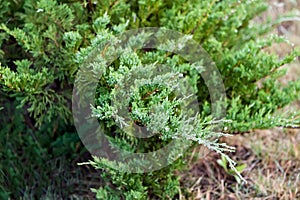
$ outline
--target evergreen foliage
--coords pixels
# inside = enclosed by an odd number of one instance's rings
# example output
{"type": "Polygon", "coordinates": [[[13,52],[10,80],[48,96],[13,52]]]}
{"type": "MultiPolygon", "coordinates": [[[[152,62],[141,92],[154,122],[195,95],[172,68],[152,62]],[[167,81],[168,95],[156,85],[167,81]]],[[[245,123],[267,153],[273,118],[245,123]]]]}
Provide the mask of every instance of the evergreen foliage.
{"type": "MultiPolygon", "coordinates": [[[[103,127],[112,148],[120,148],[132,152],[150,152],[154,149],[159,149],[173,140],[186,139],[196,144],[205,145],[223,155],[233,167],[234,162],[226,155],[226,151],[233,151],[233,148],[212,139],[231,133],[242,132],[258,128],[271,128],[277,126],[295,126],[300,113],[279,113],[278,110],[299,98],[300,82],[296,81],[283,86],[277,80],[286,73],[283,67],[299,56],[299,51],[291,46],[291,53],[283,58],[263,50],[275,43],[288,42],[284,37],[267,34],[280,20],[263,24],[256,24],[251,20],[267,9],[267,4],[260,0],[239,1],[235,0],[160,0],[156,1],[130,0],[106,1],[78,0],[8,0],[0,4],[0,59],[0,101],[1,125],[0,198],[18,198],[30,191],[33,198],[45,195],[45,188],[51,184],[51,179],[46,177],[53,170],[42,164],[60,156],[71,160],[79,151],[74,147],[79,143],[71,113],[71,100],[76,74],[89,56],[102,45],[115,42],[116,35],[130,29],[146,27],[165,27],[191,36],[204,48],[215,63],[222,77],[226,93],[226,115],[224,119],[216,119],[212,116],[210,96],[198,70],[179,56],[160,50],[144,51],[130,48],[108,67],[103,64],[108,61],[100,57],[90,73],[96,75],[100,72],[104,75],[98,83],[92,117],[97,118],[103,127]],[[117,127],[122,121],[115,109],[124,105],[112,105],[111,101],[118,97],[117,87],[127,87],[124,82],[132,72],[149,73],[138,66],[156,67],[153,63],[170,65],[174,72],[155,76],[154,83],[146,85],[150,80],[139,81],[140,87],[135,87],[128,103],[131,119],[136,124],[154,129],[161,134],[141,141],[117,127]],[[191,124],[180,114],[184,112],[180,105],[187,103],[185,98],[176,98],[176,83],[172,84],[175,88],[166,87],[160,82],[182,74],[186,78],[200,103],[199,114],[192,114],[196,118],[195,124],[191,124]],[[149,116],[149,109],[156,104],[161,105],[164,115],[149,116]],[[216,133],[215,128],[222,122],[224,128],[216,133]],[[42,184],[37,186],[33,182],[42,184]],[[33,179],[27,182],[28,177],[33,179]]],[[[173,199],[178,197],[180,184],[175,172],[184,168],[184,160],[180,159],[165,168],[152,172],[132,174],[115,170],[115,166],[126,168],[122,164],[105,159],[96,157],[88,163],[103,171],[102,175],[107,185],[93,190],[98,199],[173,199]]],[[[136,40],[143,39],[142,33],[136,40]]],[[[105,53],[104,47],[100,53],[105,53]]],[[[150,165],[146,162],[140,165],[150,165]]]]}

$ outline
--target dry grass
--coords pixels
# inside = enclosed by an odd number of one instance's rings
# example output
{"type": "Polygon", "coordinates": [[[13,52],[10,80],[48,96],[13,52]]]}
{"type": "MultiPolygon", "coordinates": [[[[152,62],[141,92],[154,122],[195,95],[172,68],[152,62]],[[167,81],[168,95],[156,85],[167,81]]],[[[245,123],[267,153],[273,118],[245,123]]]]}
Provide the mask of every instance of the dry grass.
{"type": "MultiPolygon", "coordinates": [[[[202,149],[195,149],[195,152],[200,151],[200,155],[204,157],[199,157],[197,162],[191,166],[189,172],[182,175],[182,185],[190,190],[193,196],[187,199],[203,199],[207,200],[214,199],[263,199],[268,199],[289,200],[300,199],[300,130],[276,128],[271,130],[255,130],[248,134],[238,135],[228,138],[224,138],[224,141],[236,147],[237,151],[230,156],[240,163],[246,164],[247,166],[243,173],[243,177],[247,180],[247,184],[238,184],[233,176],[227,174],[223,168],[215,161],[220,158],[218,154],[212,152],[208,153],[202,149]]],[[[296,11],[300,12],[300,0],[270,0],[270,8],[263,16],[255,20],[263,20],[269,17],[275,20],[278,16],[291,11],[296,11]]],[[[300,46],[300,18],[293,21],[285,21],[275,28],[273,32],[274,33],[286,36],[295,46],[300,46]]],[[[300,77],[300,63],[299,61],[287,66],[285,66],[288,72],[286,76],[279,80],[285,84],[300,77]]],[[[290,52],[294,45],[282,44],[271,46],[267,51],[274,52],[281,56],[290,52]]],[[[297,102],[285,109],[300,109],[300,103],[297,102]]],[[[181,199],[186,199],[182,194],[181,199]]]]}
{"type": "Polygon", "coordinates": [[[249,134],[239,135],[229,138],[224,138],[224,141],[236,147],[237,151],[230,156],[239,163],[247,164],[247,168],[243,171],[243,177],[247,180],[247,184],[238,184],[233,176],[227,174],[222,167],[215,161],[220,158],[218,154],[212,152],[200,159],[190,168],[189,173],[182,174],[182,181],[184,185],[194,195],[188,199],[283,199],[300,199],[300,130],[278,129],[268,130],[257,130],[249,134]]]}

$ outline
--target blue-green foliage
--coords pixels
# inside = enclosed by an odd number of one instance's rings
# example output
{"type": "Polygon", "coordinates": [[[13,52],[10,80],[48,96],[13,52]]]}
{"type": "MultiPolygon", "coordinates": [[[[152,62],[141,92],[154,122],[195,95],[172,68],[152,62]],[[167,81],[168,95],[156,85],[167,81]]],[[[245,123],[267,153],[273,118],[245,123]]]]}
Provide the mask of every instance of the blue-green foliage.
{"type": "MultiPolygon", "coordinates": [[[[281,67],[292,62],[300,53],[291,47],[291,53],[282,58],[264,51],[265,48],[275,43],[287,42],[283,37],[267,34],[280,20],[257,25],[250,20],[268,8],[263,0],[242,1],[232,0],[160,0],[156,1],[128,0],[94,0],[8,0],[0,4],[0,111],[1,115],[0,144],[0,198],[18,198],[28,192],[38,198],[45,194],[45,188],[54,182],[47,176],[52,173],[53,168],[44,165],[56,156],[74,158],[79,139],[75,132],[71,112],[71,96],[76,73],[80,66],[94,49],[112,40],[116,35],[130,29],[145,27],[164,27],[190,35],[204,48],[215,63],[222,77],[226,93],[226,116],[223,130],[214,134],[211,124],[216,122],[212,117],[210,98],[204,81],[198,71],[179,56],[162,51],[143,51],[131,49],[106,69],[97,68],[90,73],[97,75],[101,71],[104,75],[98,84],[93,111],[93,117],[97,117],[105,129],[111,144],[133,152],[137,150],[147,152],[163,146],[175,137],[185,137],[193,141],[210,147],[220,153],[233,149],[215,141],[205,140],[206,135],[218,137],[225,133],[242,132],[257,128],[269,128],[277,126],[291,126],[298,122],[294,120],[299,113],[288,114],[276,113],[280,109],[299,98],[300,82],[296,81],[283,86],[276,80],[286,72],[281,67]],[[163,105],[169,121],[162,127],[158,126],[162,134],[145,143],[117,129],[115,121],[119,116],[114,114],[113,106],[109,103],[116,94],[116,86],[129,72],[140,64],[147,65],[154,63],[166,64],[174,70],[173,75],[184,74],[200,102],[198,120],[194,130],[190,128],[186,133],[174,131],[185,128],[180,117],[180,99],[176,99],[173,91],[156,84],[135,88],[129,104],[133,121],[138,124],[154,127],[163,116],[153,119],[147,113],[150,106],[159,103],[163,105]]],[[[175,199],[179,191],[179,179],[174,172],[183,167],[184,162],[180,160],[163,169],[145,174],[134,174],[119,172],[113,169],[112,165],[119,164],[96,157],[90,162],[95,168],[103,170],[103,179],[107,181],[107,185],[93,190],[98,199],[175,199]]]]}

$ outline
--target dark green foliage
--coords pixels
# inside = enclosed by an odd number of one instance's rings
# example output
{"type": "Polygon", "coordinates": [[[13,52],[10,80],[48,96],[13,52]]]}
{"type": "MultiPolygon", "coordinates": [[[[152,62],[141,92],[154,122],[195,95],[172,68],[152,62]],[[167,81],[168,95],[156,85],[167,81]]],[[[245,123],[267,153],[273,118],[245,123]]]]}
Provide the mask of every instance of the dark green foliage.
{"type": "Polygon", "coordinates": [[[85,35],[77,33],[80,31],[84,32],[84,22],[87,18],[87,12],[81,4],[77,3],[70,6],[54,1],[29,1],[5,1],[1,6],[0,42],[1,46],[0,87],[0,107],[4,107],[1,111],[1,128],[0,133],[1,141],[0,145],[1,151],[1,191],[12,198],[40,198],[49,193],[55,196],[56,194],[62,197],[68,193],[68,188],[60,188],[64,181],[71,178],[62,169],[68,171],[71,162],[79,152],[80,141],[72,124],[70,107],[71,103],[70,99],[72,90],[72,84],[77,66],[72,60],[81,44],[85,43],[85,35]]]}
{"type": "MultiPolygon", "coordinates": [[[[220,122],[212,117],[210,97],[199,72],[182,58],[164,51],[146,51],[129,49],[109,67],[100,68],[104,75],[98,83],[93,114],[105,129],[105,133],[111,145],[133,152],[148,152],[162,147],[173,139],[183,137],[197,144],[205,145],[222,154],[233,166],[233,162],[223,152],[232,149],[224,144],[220,144],[216,141],[211,142],[210,137],[219,137],[225,133],[242,132],[257,128],[269,128],[277,126],[294,126],[299,113],[285,114],[276,112],[298,98],[300,87],[299,80],[283,86],[276,80],[286,72],[280,67],[292,62],[300,53],[291,47],[291,53],[282,58],[263,51],[274,43],[287,42],[284,38],[267,34],[276,23],[255,24],[251,20],[267,8],[266,2],[259,0],[246,1],[228,0],[174,0],[160,1],[124,0],[113,1],[69,0],[8,0],[0,4],[0,111],[1,115],[0,144],[0,198],[17,198],[28,195],[35,199],[45,196],[49,187],[55,184],[49,175],[55,171],[55,159],[60,158],[70,162],[80,151],[78,147],[80,143],[74,127],[71,111],[71,98],[76,74],[80,66],[92,52],[100,46],[114,41],[115,35],[131,29],[145,27],[163,27],[191,35],[204,48],[215,63],[222,77],[226,93],[226,114],[223,129],[215,133],[212,124],[220,122]],[[110,103],[117,93],[116,86],[132,71],[142,71],[138,64],[150,66],[155,63],[170,65],[175,72],[159,77],[158,81],[166,80],[168,76],[184,74],[200,102],[198,120],[193,129],[189,127],[187,133],[177,131],[186,128],[180,114],[184,112],[179,105],[184,100],[176,99],[175,92],[158,83],[136,88],[128,105],[130,116],[136,125],[148,127],[156,127],[160,135],[151,138],[146,142],[125,133],[117,127],[115,122],[118,117],[113,111],[114,107],[110,103]],[[150,107],[155,104],[161,104],[169,115],[152,118],[148,115],[150,107]],[[256,83],[262,81],[261,87],[256,83]],[[164,118],[169,120],[162,123],[164,118]]],[[[93,189],[98,199],[173,199],[178,197],[179,181],[174,172],[183,168],[184,162],[180,160],[160,170],[143,174],[132,174],[115,170],[113,166],[122,164],[96,157],[90,162],[95,168],[103,170],[103,178],[108,184],[98,189],[93,189]]],[[[91,73],[98,74],[99,69],[92,69],[91,73]]],[[[63,194],[56,190],[58,196],[63,194]]]]}
{"type": "Polygon", "coordinates": [[[0,148],[1,149],[0,156],[1,160],[0,164],[1,174],[0,182],[1,188],[0,194],[3,195],[5,194],[12,198],[16,198],[23,196],[31,199],[44,196],[48,192],[64,197],[69,188],[58,188],[66,181],[70,178],[68,174],[63,171],[69,169],[64,163],[70,163],[76,156],[75,152],[81,153],[78,150],[79,138],[72,128],[68,128],[62,123],[56,120],[45,125],[41,126],[39,130],[33,128],[27,113],[23,113],[23,109],[16,109],[16,103],[6,103],[1,111],[1,116],[0,123],[2,124],[0,133],[1,137],[0,148]],[[52,187],[58,187],[53,189],[52,187]]]}

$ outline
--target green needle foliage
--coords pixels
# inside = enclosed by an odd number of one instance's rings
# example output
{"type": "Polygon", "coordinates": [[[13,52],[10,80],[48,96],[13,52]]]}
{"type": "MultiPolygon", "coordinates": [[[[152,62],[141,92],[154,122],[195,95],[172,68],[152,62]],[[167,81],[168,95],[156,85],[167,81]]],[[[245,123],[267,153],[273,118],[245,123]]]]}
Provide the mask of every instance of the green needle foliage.
{"type": "MultiPolygon", "coordinates": [[[[48,176],[54,170],[43,163],[58,157],[74,157],[78,152],[75,147],[79,139],[75,132],[71,109],[72,91],[77,73],[91,53],[100,48],[100,55],[107,53],[104,44],[116,42],[117,35],[131,29],[147,27],[163,27],[189,35],[205,49],[217,67],[222,77],[226,94],[225,117],[217,120],[212,114],[210,95],[198,69],[178,55],[160,50],[141,50],[129,48],[109,66],[105,65],[107,58],[99,57],[90,69],[89,73],[96,76],[102,74],[98,84],[95,96],[95,104],[92,108],[92,117],[98,120],[112,149],[119,148],[131,153],[151,152],[159,149],[174,140],[189,140],[193,145],[202,144],[221,154],[234,170],[234,162],[225,153],[234,149],[224,144],[218,143],[218,138],[229,133],[242,132],[258,128],[269,128],[277,126],[297,126],[299,113],[281,113],[277,111],[299,98],[300,80],[283,85],[276,81],[285,74],[284,66],[294,61],[299,55],[299,51],[291,46],[291,52],[283,57],[268,53],[263,50],[276,43],[288,42],[284,37],[268,34],[281,20],[268,21],[263,24],[254,24],[253,19],[267,9],[267,4],[261,0],[238,1],[234,0],[155,0],[146,1],[128,0],[8,0],[0,4],[0,111],[1,115],[0,144],[0,198],[18,198],[29,194],[31,198],[39,198],[46,195],[48,188],[54,182],[48,176]],[[154,70],[159,65],[168,65],[173,71],[160,74],[152,74],[152,78],[139,79],[133,87],[129,87],[132,92],[127,102],[118,102],[120,88],[128,88],[126,80],[134,80],[133,73],[146,74],[154,70]],[[189,98],[179,97],[177,91],[185,90],[171,81],[172,77],[183,77],[198,100],[199,113],[191,113],[183,108],[192,102],[189,98]],[[145,140],[137,138],[131,134],[136,125],[150,130],[158,134],[145,140]],[[117,111],[126,106],[131,121],[126,121],[117,111]],[[188,113],[195,119],[192,123],[184,117],[183,113],[188,113]],[[126,124],[126,131],[121,129],[122,122],[126,124]],[[220,131],[220,122],[223,126],[220,131]]],[[[90,163],[96,168],[103,170],[102,177],[108,184],[94,190],[98,199],[171,199],[178,198],[180,184],[176,171],[184,168],[184,160],[180,159],[164,168],[151,172],[134,174],[115,170],[116,165],[126,170],[127,165],[102,158],[95,157],[90,163]]],[[[148,38],[142,34],[136,37],[136,41],[148,38]]],[[[150,164],[145,161],[139,164],[151,168],[150,164]]],[[[63,194],[55,190],[58,196],[63,194]]]]}

